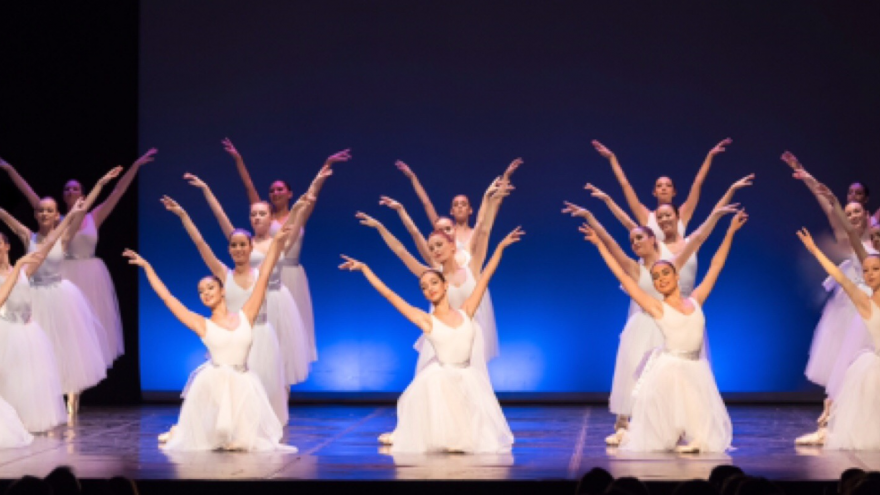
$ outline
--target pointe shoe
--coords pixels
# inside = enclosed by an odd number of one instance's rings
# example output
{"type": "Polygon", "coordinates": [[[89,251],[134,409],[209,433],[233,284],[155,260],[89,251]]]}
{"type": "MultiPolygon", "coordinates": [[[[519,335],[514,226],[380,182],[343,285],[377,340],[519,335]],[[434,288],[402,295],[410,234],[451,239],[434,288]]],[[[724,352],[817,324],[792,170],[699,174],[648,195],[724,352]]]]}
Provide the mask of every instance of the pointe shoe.
{"type": "Polygon", "coordinates": [[[172,426],[168,431],[161,434],[157,436],[159,444],[164,444],[168,442],[172,436],[175,431],[176,427],[177,426],[172,426]]]}
{"type": "Polygon", "coordinates": [[[75,417],[78,413],[79,407],[79,394],[69,394],[68,399],[66,404],[68,416],[71,418],[75,417]]]}
{"type": "Polygon", "coordinates": [[[393,434],[391,433],[382,433],[378,438],[379,443],[383,445],[393,445],[393,434]]]}
{"type": "Polygon", "coordinates": [[[626,432],[625,428],[618,428],[615,433],[606,437],[605,441],[606,445],[611,446],[619,446],[626,432]]]}
{"type": "Polygon", "coordinates": [[[812,433],[803,435],[799,437],[795,440],[795,444],[801,446],[820,446],[824,445],[826,433],[826,428],[819,428],[817,431],[812,433]]]}
{"type": "Polygon", "coordinates": [[[700,447],[694,444],[688,444],[686,445],[680,445],[675,447],[675,452],[681,454],[689,454],[700,453],[700,447]]]}
{"type": "Polygon", "coordinates": [[[831,404],[831,399],[825,399],[824,404],[823,412],[817,420],[817,424],[821,427],[826,426],[830,416],[831,404]]]}
{"type": "Polygon", "coordinates": [[[622,429],[623,429],[627,430],[629,425],[629,418],[626,416],[624,416],[620,415],[622,416],[617,416],[617,418],[614,427],[615,431],[622,429]]]}

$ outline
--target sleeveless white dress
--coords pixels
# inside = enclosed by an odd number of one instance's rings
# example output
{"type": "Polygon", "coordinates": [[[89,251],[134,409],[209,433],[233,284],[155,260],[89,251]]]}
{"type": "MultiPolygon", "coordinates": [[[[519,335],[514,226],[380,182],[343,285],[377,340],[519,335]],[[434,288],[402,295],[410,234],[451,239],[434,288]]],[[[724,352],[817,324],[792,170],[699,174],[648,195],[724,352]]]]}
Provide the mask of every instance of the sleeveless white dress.
{"type": "Polygon", "coordinates": [[[632,418],[629,430],[621,442],[620,450],[644,452],[673,450],[681,441],[698,446],[701,452],[723,452],[730,447],[732,439],[731,421],[720,395],[708,361],[700,356],[705,328],[705,318],[701,308],[695,300],[689,299],[694,308],[693,314],[685,315],[663,302],[663,316],[656,320],[664,336],[664,349],[655,351],[649,360],[635,388],[632,418]]]}
{"type": "Polygon", "coordinates": [[[211,360],[194,378],[183,404],[177,425],[166,444],[162,448],[172,451],[226,450],[264,451],[283,450],[295,452],[295,448],[280,444],[283,433],[283,427],[271,405],[260,379],[247,365],[254,336],[253,330],[244,313],[239,311],[237,328],[230,330],[220,327],[209,319],[205,319],[206,331],[202,340],[208,349],[211,360]]]}
{"type": "Polygon", "coordinates": [[[90,304],[105,333],[105,337],[102,341],[102,353],[108,365],[124,353],[124,342],[122,325],[115,287],[105,264],[100,258],[95,257],[95,251],[98,241],[98,231],[93,217],[90,212],[85,217],[81,228],[68,243],[64,261],[61,265],[62,277],[76,285],[90,304]]]}
{"type": "MultiPolygon", "coordinates": [[[[15,410],[27,430],[31,432],[44,432],[67,422],[67,418],[56,357],[51,342],[42,329],[32,317],[30,284],[22,271],[12,291],[0,310],[0,394],[15,410]]],[[[0,285],[5,282],[6,276],[0,276],[0,285]]]]}
{"type": "Polygon", "coordinates": [[[481,334],[474,321],[460,310],[463,321],[459,327],[453,329],[432,315],[432,330],[426,336],[438,355],[409,385],[398,401],[398,427],[394,434],[393,453],[459,452],[472,453],[502,453],[510,451],[514,438],[493,391],[484,366],[481,334]]]}
{"type": "MultiPolygon", "coordinates": [[[[309,348],[310,362],[317,361],[317,352],[314,319],[312,303],[307,276],[303,267],[300,263],[300,259],[304,234],[304,229],[302,229],[296,241],[287,252],[283,253],[277,264],[281,269],[281,280],[284,286],[287,287],[296,302],[300,315],[305,326],[305,333],[309,348]]],[[[273,220],[270,231],[273,236],[280,230],[281,225],[277,220],[273,220]]]]}
{"type": "MultiPolygon", "coordinates": [[[[100,336],[106,337],[106,333],[79,289],[61,276],[60,269],[64,256],[60,241],[53,246],[45,260],[31,278],[32,317],[41,326],[52,343],[58,363],[63,393],[78,393],[95,385],[105,378],[107,364],[102,353],[100,336]]],[[[28,252],[38,251],[37,234],[33,234],[28,246],[28,252]]]]}
{"type": "Polygon", "coordinates": [[[880,307],[871,301],[871,317],[862,321],[872,339],[872,349],[864,351],[856,357],[846,372],[841,389],[832,406],[825,446],[828,449],[865,450],[880,450],[880,381],[880,307]]]}
{"type": "MultiPolygon", "coordinates": [[[[284,370],[287,384],[292,385],[305,381],[309,374],[312,353],[306,328],[297,305],[288,288],[283,285],[281,278],[282,267],[276,264],[270,277],[265,304],[268,321],[275,330],[279,346],[279,350],[284,366],[284,370]]],[[[251,252],[250,263],[252,268],[259,269],[266,258],[266,254],[256,249],[251,252]]]]}
{"type": "MultiPolygon", "coordinates": [[[[665,241],[665,235],[659,225],[657,221],[655,211],[651,211],[647,219],[646,226],[652,230],[656,237],[657,241],[661,243],[665,241]]],[[[686,227],[680,218],[677,226],[679,235],[683,237],[685,236],[685,231],[686,227]]]]}
{"type": "MultiPolygon", "coordinates": [[[[609,399],[609,410],[616,415],[629,416],[632,412],[633,398],[632,394],[637,381],[639,372],[645,361],[653,350],[664,345],[663,335],[655,320],[648,313],[644,312],[638,304],[631,300],[629,316],[620,337],[613,377],[611,392],[609,399]]],[[[638,286],[657,300],[662,300],[663,296],[655,290],[650,271],[640,262],[638,286]]]]}

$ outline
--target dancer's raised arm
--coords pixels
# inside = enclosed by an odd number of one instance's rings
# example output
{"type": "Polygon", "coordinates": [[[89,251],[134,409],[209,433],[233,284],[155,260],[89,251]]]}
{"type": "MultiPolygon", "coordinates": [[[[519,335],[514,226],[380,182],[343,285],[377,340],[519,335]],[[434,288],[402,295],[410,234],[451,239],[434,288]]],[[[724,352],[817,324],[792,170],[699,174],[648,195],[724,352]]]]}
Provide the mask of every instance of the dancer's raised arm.
{"type": "Polygon", "coordinates": [[[488,285],[496,270],[500,262],[504,250],[510,245],[521,240],[521,236],[526,233],[520,227],[518,227],[506,236],[498,245],[493,255],[490,259],[482,273],[473,291],[463,304],[461,309],[471,318],[473,318],[486,292],[488,285]]]}
{"type": "Polygon", "coordinates": [[[351,157],[350,150],[347,149],[336,153],[327,158],[327,159],[310,185],[305,195],[314,199],[311,203],[304,205],[296,214],[301,216],[301,222],[304,227],[307,224],[316,204],[317,200],[325,182],[333,173],[333,164],[350,161],[351,157]]]}
{"type": "Polygon", "coordinates": [[[818,187],[819,183],[812,175],[807,172],[797,158],[790,151],[785,151],[781,158],[793,171],[793,177],[802,181],[816,198],[820,206],[825,213],[834,234],[835,238],[839,244],[844,245],[848,244],[848,238],[843,226],[838,221],[837,217],[834,212],[832,204],[828,200],[818,193],[818,187]]]}
{"type": "Polygon", "coordinates": [[[261,201],[260,197],[256,189],[248,171],[241,155],[237,150],[229,138],[224,138],[222,141],[225,151],[234,159],[237,170],[245,187],[249,202],[253,204],[261,201]]]}
{"type": "Polygon", "coordinates": [[[226,276],[227,268],[216,256],[195,225],[187,213],[178,203],[168,196],[164,196],[161,200],[166,209],[179,217],[185,229],[196,246],[203,260],[213,275],[220,280],[224,280],[226,276]]]}
{"type": "Polygon", "coordinates": [[[586,190],[590,191],[591,196],[604,202],[608,208],[618,221],[629,231],[639,226],[632,219],[625,211],[623,211],[611,197],[595,186],[589,183],[584,186],[586,190]]]}
{"type": "Polygon", "coordinates": [[[591,228],[597,235],[618,263],[632,279],[638,280],[640,275],[640,266],[637,260],[630,258],[615,240],[589,210],[572,203],[564,201],[565,207],[562,211],[563,214],[569,214],[573,217],[581,218],[586,221],[591,228]]]}
{"type": "Polygon", "coordinates": [[[22,271],[26,267],[35,266],[30,272],[33,273],[41,265],[45,258],[45,254],[40,252],[33,252],[23,256],[16,261],[11,272],[0,287],[0,306],[3,306],[17,283],[22,271]]]}
{"type": "Polygon", "coordinates": [[[585,239],[595,245],[606,264],[611,271],[619,281],[629,296],[644,310],[654,318],[662,317],[663,312],[661,302],[648,294],[638,286],[638,282],[623,269],[594,230],[586,224],[578,229],[585,235],[585,239]]]}
{"type": "Polygon", "coordinates": [[[692,218],[700,199],[701,189],[710,169],[714,159],[717,155],[726,151],[726,147],[732,143],[732,139],[726,138],[720,142],[709,151],[695,178],[685,202],[681,206],[679,210],[682,223],[686,226],[692,218]]]}
{"type": "MultiPolygon", "coordinates": [[[[32,231],[10,214],[4,209],[0,207],[0,221],[3,221],[13,233],[22,243],[26,249],[29,245],[31,236],[32,236],[32,231]]],[[[37,206],[39,207],[39,201],[37,206]]]]}
{"type": "Polygon", "coordinates": [[[403,161],[397,160],[394,165],[410,180],[415,191],[419,199],[422,203],[429,221],[432,226],[436,223],[439,218],[439,216],[428,195],[415,174],[403,161]]]}
{"type": "Polygon", "coordinates": [[[714,229],[718,221],[726,214],[737,213],[738,204],[734,204],[717,207],[697,230],[692,233],[682,250],[672,260],[677,270],[680,270],[688,260],[702,245],[714,229]]]}
{"type": "Polygon", "coordinates": [[[641,225],[646,225],[651,210],[641,203],[634,189],[629,182],[614,153],[597,140],[593,140],[592,144],[598,153],[605,158],[608,159],[614,173],[622,189],[627,202],[638,224],[641,225]]]}
{"type": "Polygon", "coordinates": [[[816,193],[821,196],[832,205],[834,213],[838,220],[838,224],[842,226],[846,233],[851,247],[859,260],[862,264],[869,254],[866,249],[859,234],[847,217],[837,197],[832,193],[828,187],[820,183],[816,186],[816,193]]]}
{"type": "Polygon", "coordinates": [[[103,202],[95,207],[91,211],[96,229],[100,227],[106,219],[112,212],[133,181],[141,167],[146,164],[154,161],[154,157],[157,152],[157,148],[152,148],[143,155],[137,159],[127,171],[123,174],[110,194],[103,202]]]}
{"type": "Polygon", "coordinates": [[[385,228],[383,224],[362,212],[357,212],[356,216],[360,221],[361,224],[375,229],[379,232],[385,242],[392,251],[396,255],[403,261],[405,265],[416,277],[420,277],[424,272],[431,268],[420,263],[410,254],[399,240],[385,228]]]}
{"type": "Polygon", "coordinates": [[[413,221],[402,204],[392,198],[385,196],[380,196],[379,204],[388,207],[397,212],[404,226],[410,234],[423,261],[428,265],[432,264],[430,251],[426,240],[413,221]]]}
{"type": "Polygon", "coordinates": [[[24,195],[32,208],[37,208],[41,198],[35,193],[31,187],[12,165],[0,158],[0,169],[6,171],[13,183],[24,195]]]}
{"type": "Polygon", "coordinates": [[[144,269],[145,274],[151,286],[158,296],[180,322],[199,336],[203,338],[205,336],[206,328],[205,317],[191,311],[182,304],[178,299],[173,296],[158,276],[150,264],[133,250],[127,249],[122,253],[124,257],[128,258],[130,264],[138,266],[144,269]]]}
{"type": "Polygon", "coordinates": [[[739,190],[746,187],[752,186],[756,175],[753,173],[733,183],[715,206],[715,209],[721,208],[728,205],[732,200],[735,193],[739,190]]]}
{"type": "Polygon", "coordinates": [[[99,196],[104,186],[121,174],[123,167],[117,166],[112,169],[99,180],[84,199],[84,209],[74,210],[69,211],[65,218],[71,217],[71,221],[68,228],[63,232],[62,244],[66,247],[68,243],[78,232],[87,213],[99,196]]]}
{"type": "MultiPolygon", "coordinates": [[[[69,240],[69,232],[76,229],[89,208],[85,198],[79,198],[74,204],[71,209],[61,222],[52,230],[38,247],[35,252],[39,253],[44,257],[48,256],[56,242],[63,237],[69,240]]],[[[26,276],[31,277],[37,270],[40,264],[29,264],[26,268],[26,276]]]]}
{"type": "Polygon", "coordinates": [[[201,190],[211,210],[218,222],[225,238],[229,238],[234,230],[234,227],[218,200],[206,183],[193,174],[189,173],[185,173],[183,177],[189,184],[201,190]]]}
{"type": "Polygon", "coordinates": [[[469,266],[475,277],[479,280],[485,262],[491,231],[503,200],[514,188],[509,182],[499,178],[494,181],[487,190],[482,200],[479,215],[469,242],[468,250],[471,255],[469,266]]]}
{"type": "Polygon", "coordinates": [[[427,333],[432,330],[432,322],[429,314],[424,311],[412,306],[397,294],[390,289],[378,278],[366,264],[344,255],[340,256],[346,261],[338,267],[343,270],[354,271],[360,271],[375,289],[384,297],[404,316],[423,331],[427,333]]]}
{"type": "Polygon", "coordinates": [[[805,227],[796,233],[807,249],[817,260],[826,272],[841,286],[852,301],[863,318],[868,319],[872,316],[871,300],[869,296],[859,289],[857,285],[851,280],[818,248],[809,232],[805,227]]]}
{"type": "MultiPolygon", "coordinates": [[[[260,267],[259,274],[254,284],[253,290],[250,296],[242,307],[242,311],[248,319],[249,323],[253,325],[258,315],[263,304],[271,275],[284,247],[288,242],[290,237],[294,234],[295,225],[291,224],[286,224],[275,235],[264,260],[260,267]]],[[[297,228],[296,234],[297,236],[299,231],[297,228]]]]}
{"type": "Polygon", "coordinates": [[[740,210],[731,220],[730,226],[722,243],[719,247],[712,259],[709,269],[701,282],[693,291],[691,295],[701,305],[705,302],[714,287],[719,275],[725,264],[730,251],[734,235],[748,220],[748,216],[744,210],[740,210]]]}

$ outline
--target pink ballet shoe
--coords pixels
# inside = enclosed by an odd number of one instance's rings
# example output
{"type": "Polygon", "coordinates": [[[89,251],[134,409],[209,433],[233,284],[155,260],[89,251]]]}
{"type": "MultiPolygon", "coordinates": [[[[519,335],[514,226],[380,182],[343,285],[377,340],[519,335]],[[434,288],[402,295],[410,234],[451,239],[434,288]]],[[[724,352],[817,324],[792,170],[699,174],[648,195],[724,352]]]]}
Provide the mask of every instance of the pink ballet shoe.
{"type": "Polygon", "coordinates": [[[795,444],[801,446],[820,446],[824,445],[826,434],[826,429],[823,427],[814,432],[809,434],[802,435],[795,440],[795,444]]]}
{"type": "Polygon", "coordinates": [[[615,433],[606,437],[605,441],[606,445],[611,446],[619,446],[622,440],[625,435],[627,430],[623,428],[618,428],[615,433]]]}
{"type": "Polygon", "coordinates": [[[393,434],[391,433],[382,433],[378,438],[379,443],[383,445],[393,445],[393,434]]]}

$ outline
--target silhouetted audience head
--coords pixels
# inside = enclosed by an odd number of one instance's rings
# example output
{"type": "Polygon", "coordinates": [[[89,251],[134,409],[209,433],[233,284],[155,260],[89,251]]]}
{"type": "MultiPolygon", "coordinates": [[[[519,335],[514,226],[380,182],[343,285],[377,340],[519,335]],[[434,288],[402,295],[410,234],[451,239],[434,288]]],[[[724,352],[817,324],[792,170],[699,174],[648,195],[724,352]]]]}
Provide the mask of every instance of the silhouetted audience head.
{"type": "Polygon", "coordinates": [[[52,487],[45,481],[39,478],[32,476],[25,476],[20,479],[12,483],[5,491],[5,495],[53,495],[52,487]]]}
{"type": "Polygon", "coordinates": [[[712,471],[708,480],[719,492],[723,487],[724,483],[730,476],[737,475],[744,475],[744,472],[739,467],[731,465],[717,465],[712,471]]]}
{"type": "Polygon", "coordinates": [[[610,473],[604,469],[596,467],[583,475],[578,484],[576,494],[589,495],[600,495],[604,493],[607,488],[614,480],[610,473]]]}
{"type": "Polygon", "coordinates": [[[865,477],[866,473],[864,470],[857,468],[851,468],[844,471],[841,475],[840,481],[838,485],[838,494],[844,494],[851,490],[854,485],[858,483],[861,479],[865,477]]]}
{"type": "Polygon", "coordinates": [[[623,477],[615,480],[607,487],[605,494],[608,495],[650,495],[646,485],[636,478],[632,477],[623,477]]]}
{"type": "Polygon", "coordinates": [[[873,495],[880,494],[880,481],[877,477],[873,478],[866,476],[865,477],[857,481],[851,489],[846,495],[873,495]]]}
{"type": "Polygon", "coordinates": [[[106,487],[106,491],[111,495],[139,495],[136,483],[132,479],[117,476],[109,480],[106,487]]]}
{"type": "Polygon", "coordinates": [[[747,477],[739,486],[736,492],[736,495],[786,495],[777,486],[765,478],[757,477],[747,477]]]}
{"type": "Polygon", "coordinates": [[[81,487],[79,481],[68,466],[62,466],[55,469],[46,476],[45,480],[51,487],[54,495],[79,495],[81,492],[81,487]]]}
{"type": "Polygon", "coordinates": [[[671,494],[675,495],[716,495],[719,493],[715,486],[708,481],[702,480],[692,480],[680,483],[671,494]]]}
{"type": "Polygon", "coordinates": [[[728,477],[724,482],[720,491],[720,495],[736,495],[740,485],[748,478],[744,475],[735,474],[728,477]]]}

